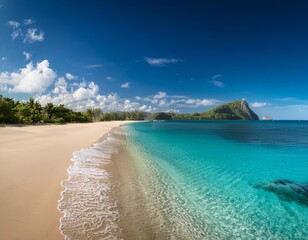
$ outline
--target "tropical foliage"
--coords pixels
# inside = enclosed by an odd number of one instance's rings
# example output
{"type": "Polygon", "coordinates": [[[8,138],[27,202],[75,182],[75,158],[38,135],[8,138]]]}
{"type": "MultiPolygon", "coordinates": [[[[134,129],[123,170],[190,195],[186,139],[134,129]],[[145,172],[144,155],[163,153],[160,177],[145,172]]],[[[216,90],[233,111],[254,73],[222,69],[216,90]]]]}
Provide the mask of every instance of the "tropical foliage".
{"type": "MultiPolygon", "coordinates": [[[[32,98],[25,102],[16,101],[10,98],[7,98],[0,95],[0,123],[21,123],[25,124],[44,123],[59,123],[82,122],[102,121],[123,120],[142,120],[146,119],[151,120],[247,120],[251,119],[246,112],[243,111],[241,105],[241,101],[236,101],[224,104],[206,112],[181,114],[170,112],[172,113],[160,112],[150,114],[138,111],[124,112],[105,112],[104,114],[100,108],[92,108],[88,109],[84,112],[79,112],[68,108],[62,104],[57,106],[51,103],[47,103],[44,107],[32,98]]],[[[249,114],[258,118],[256,114],[248,108],[249,114]]]]}
{"type": "Polygon", "coordinates": [[[25,102],[17,101],[13,99],[4,97],[0,94],[0,123],[20,123],[24,124],[47,123],[61,123],[84,122],[100,121],[123,120],[143,120],[145,117],[144,113],[136,111],[130,112],[111,112],[103,113],[100,108],[92,108],[88,109],[84,112],[79,112],[68,108],[62,104],[57,106],[51,103],[48,103],[44,106],[43,106],[32,98],[25,102]]]}
{"type": "MultiPolygon", "coordinates": [[[[258,117],[252,110],[248,108],[249,112],[252,117],[250,117],[247,113],[242,110],[242,101],[233,101],[235,102],[231,102],[224,104],[220,105],[215,108],[205,112],[195,113],[178,114],[174,113],[165,113],[161,112],[150,115],[147,119],[152,120],[171,120],[169,119],[176,120],[249,120],[256,119],[257,121],[258,117]]],[[[247,106],[248,107],[248,105],[246,102],[247,106]]]]}

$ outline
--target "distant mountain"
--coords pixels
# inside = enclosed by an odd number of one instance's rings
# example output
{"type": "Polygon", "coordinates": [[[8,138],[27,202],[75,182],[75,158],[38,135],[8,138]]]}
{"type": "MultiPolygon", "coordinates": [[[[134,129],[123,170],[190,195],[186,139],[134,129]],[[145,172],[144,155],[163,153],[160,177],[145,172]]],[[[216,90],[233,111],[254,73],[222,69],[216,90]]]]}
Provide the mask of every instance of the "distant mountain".
{"type": "Polygon", "coordinates": [[[240,101],[236,101],[223,104],[211,110],[205,112],[188,114],[180,114],[172,113],[158,112],[150,115],[147,119],[150,120],[207,120],[259,120],[259,118],[249,107],[248,103],[244,100],[240,101]]]}
{"type": "Polygon", "coordinates": [[[172,115],[170,113],[162,112],[159,112],[152,114],[150,116],[149,115],[147,119],[150,120],[172,120],[172,115]]]}
{"type": "Polygon", "coordinates": [[[224,104],[221,105],[213,109],[206,112],[200,113],[200,117],[203,119],[216,120],[259,120],[259,118],[249,107],[248,103],[244,100],[240,101],[235,101],[224,104]]]}

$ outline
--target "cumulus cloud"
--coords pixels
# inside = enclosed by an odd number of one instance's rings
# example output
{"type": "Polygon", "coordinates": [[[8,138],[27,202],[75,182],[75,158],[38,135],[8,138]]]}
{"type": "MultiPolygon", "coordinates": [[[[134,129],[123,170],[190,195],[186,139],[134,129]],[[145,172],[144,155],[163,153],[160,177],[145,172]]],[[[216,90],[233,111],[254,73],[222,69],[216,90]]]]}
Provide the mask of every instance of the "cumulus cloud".
{"type": "Polygon", "coordinates": [[[182,62],[183,61],[182,59],[172,58],[150,58],[146,57],[144,58],[147,63],[152,66],[163,66],[167,64],[174,63],[182,62]]]}
{"type": "Polygon", "coordinates": [[[211,106],[216,104],[220,101],[219,100],[213,99],[195,99],[189,98],[191,99],[187,99],[185,103],[191,105],[193,105],[197,107],[198,106],[211,106]]]}
{"type": "Polygon", "coordinates": [[[35,21],[31,19],[24,19],[23,21],[24,25],[29,25],[34,23],[35,21]]]}
{"type": "Polygon", "coordinates": [[[77,76],[75,76],[69,73],[66,73],[65,75],[68,80],[73,80],[77,78],[77,76]]]}
{"type": "Polygon", "coordinates": [[[27,28],[25,39],[24,37],[24,42],[33,43],[37,41],[41,42],[44,41],[44,32],[40,31],[37,30],[39,29],[33,28],[29,28],[28,30],[27,28]]]}
{"type": "Polygon", "coordinates": [[[11,36],[14,41],[17,37],[21,36],[22,37],[23,35],[22,31],[20,29],[16,29],[18,30],[13,31],[11,35],[11,36]]]}
{"type": "Polygon", "coordinates": [[[34,66],[32,62],[27,64],[25,68],[22,68],[15,72],[4,72],[0,73],[0,84],[7,86],[8,91],[12,92],[21,93],[30,93],[28,94],[37,93],[41,93],[45,92],[48,87],[53,83],[57,75],[49,66],[48,60],[43,60],[42,62],[38,63],[34,66]]]}
{"type": "Polygon", "coordinates": [[[23,54],[25,56],[26,60],[29,60],[31,58],[31,54],[24,51],[23,54]]]}
{"type": "Polygon", "coordinates": [[[44,105],[48,102],[51,102],[57,105],[60,104],[64,104],[73,109],[82,111],[90,107],[98,107],[105,111],[130,111],[137,110],[147,112],[161,111],[170,112],[179,112],[179,108],[191,108],[211,106],[220,102],[219,100],[213,99],[196,99],[183,96],[183,98],[174,98],[166,93],[164,92],[159,92],[155,95],[144,97],[137,96],[132,99],[121,98],[117,93],[101,94],[99,92],[99,87],[93,82],[88,83],[85,81],[78,83],[71,83],[64,77],[59,77],[55,83],[52,91],[44,95],[37,96],[36,100],[44,105]]]}
{"type": "MultiPolygon", "coordinates": [[[[103,101],[105,99],[100,95],[99,94],[99,87],[94,82],[86,83],[88,82],[83,82],[79,84],[75,84],[67,82],[64,77],[61,77],[55,82],[53,90],[44,94],[37,95],[35,99],[43,105],[50,102],[56,105],[63,104],[70,108],[80,111],[82,111],[88,108],[96,107],[100,107],[100,101],[103,101]]],[[[107,97],[105,100],[107,101],[107,97]]]]}
{"type": "Polygon", "coordinates": [[[24,25],[23,27],[19,22],[18,22],[14,20],[9,21],[8,24],[11,28],[12,26],[13,31],[11,35],[12,39],[14,40],[18,37],[19,37],[23,38],[23,42],[25,43],[29,43],[40,42],[44,41],[44,32],[35,28],[27,28],[27,26],[34,23],[35,21],[31,19],[26,19],[23,21],[24,25]]]}
{"type": "Polygon", "coordinates": [[[147,110],[147,105],[142,105],[139,109],[140,111],[144,111],[147,110]]]}
{"type": "Polygon", "coordinates": [[[256,108],[260,108],[265,106],[268,104],[265,102],[254,102],[250,104],[252,107],[256,108]]]}
{"type": "Polygon", "coordinates": [[[94,96],[98,93],[99,89],[98,84],[97,86],[94,82],[90,82],[86,88],[85,87],[81,87],[76,90],[73,94],[73,96],[74,100],[78,100],[77,101],[91,98],[96,97],[94,96]]]}
{"type": "Polygon", "coordinates": [[[167,97],[167,93],[165,92],[160,92],[162,91],[159,92],[155,95],[154,96],[155,99],[159,99],[167,97]]]}
{"type": "Polygon", "coordinates": [[[66,82],[64,77],[62,77],[58,79],[55,83],[55,84],[54,88],[52,92],[55,94],[66,94],[68,93],[67,86],[68,86],[67,82],[66,82]]]}
{"type": "Polygon", "coordinates": [[[107,75],[106,80],[111,81],[113,80],[112,77],[108,76],[107,75]]]}
{"type": "Polygon", "coordinates": [[[153,96],[142,97],[138,96],[135,97],[136,100],[142,102],[146,102],[152,105],[149,105],[156,109],[156,110],[163,111],[169,111],[178,112],[180,107],[181,108],[191,108],[204,107],[216,105],[222,101],[215,99],[208,99],[190,98],[186,96],[182,96],[176,95],[175,96],[169,95],[165,92],[159,91],[161,92],[159,92],[153,96]]]}
{"type": "MultiPolygon", "coordinates": [[[[98,107],[105,111],[128,111],[137,110],[147,112],[161,111],[170,112],[178,112],[180,108],[191,108],[211,106],[216,104],[221,101],[214,99],[200,98],[190,98],[186,96],[175,95],[177,96],[168,95],[166,92],[160,91],[153,95],[147,96],[136,96],[132,99],[122,98],[116,93],[101,94],[99,86],[92,81],[89,82],[85,80],[78,82],[69,80],[76,79],[72,73],[67,73],[63,76],[58,77],[54,70],[50,68],[48,60],[45,60],[34,65],[32,62],[25,67],[13,72],[4,72],[0,73],[0,89],[4,91],[33,94],[36,100],[43,105],[50,102],[56,105],[63,104],[70,108],[80,111],[86,110],[88,108],[98,107]]],[[[129,82],[123,84],[129,86],[129,82]]]]}
{"type": "Polygon", "coordinates": [[[121,88],[130,88],[130,86],[129,82],[125,82],[127,83],[123,83],[121,86],[121,88]]]}
{"type": "Polygon", "coordinates": [[[14,29],[16,29],[20,27],[20,23],[16,21],[12,20],[8,22],[8,25],[14,29]]]}
{"type": "Polygon", "coordinates": [[[22,30],[20,28],[20,23],[14,20],[12,20],[8,22],[8,24],[11,28],[12,26],[13,31],[11,35],[11,36],[14,41],[17,37],[22,36],[23,36],[22,30]]]}

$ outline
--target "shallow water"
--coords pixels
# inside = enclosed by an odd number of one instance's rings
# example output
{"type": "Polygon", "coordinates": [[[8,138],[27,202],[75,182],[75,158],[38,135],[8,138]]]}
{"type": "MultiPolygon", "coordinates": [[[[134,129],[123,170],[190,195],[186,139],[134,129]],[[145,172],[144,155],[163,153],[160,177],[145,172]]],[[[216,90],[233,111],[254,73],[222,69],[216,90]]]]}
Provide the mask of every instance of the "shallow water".
{"type": "Polygon", "coordinates": [[[156,219],[160,221],[159,230],[169,239],[308,239],[308,208],[305,202],[307,198],[304,186],[308,181],[308,122],[222,121],[189,121],[163,122],[151,122],[133,123],[124,128],[127,133],[127,147],[134,157],[140,182],[143,186],[149,218],[156,219]],[[287,180],[286,184],[282,185],[280,180],[287,180]]]}
{"type": "Polygon", "coordinates": [[[118,224],[119,218],[119,213],[117,207],[117,201],[113,198],[111,180],[111,172],[107,170],[112,161],[112,156],[117,153],[118,146],[122,144],[120,135],[119,137],[115,131],[107,135],[107,138],[100,141],[89,148],[78,151],[73,154],[72,164],[68,169],[68,179],[61,183],[65,190],[61,194],[61,199],[58,206],[59,210],[64,214],[60,221],[60,230],[66,240],[115,239],[119,239],[120,231],[118,224]]]}

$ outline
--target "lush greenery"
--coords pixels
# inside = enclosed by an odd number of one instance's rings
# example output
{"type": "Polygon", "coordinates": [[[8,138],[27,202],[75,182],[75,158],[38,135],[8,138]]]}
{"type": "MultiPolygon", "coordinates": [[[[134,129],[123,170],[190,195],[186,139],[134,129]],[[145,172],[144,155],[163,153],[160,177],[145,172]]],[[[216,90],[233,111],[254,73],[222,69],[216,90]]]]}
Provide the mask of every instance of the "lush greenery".
{"type": "Polygon", "coordinates": [[[146,118],[147,114],[143,112],[137,111],[132,111],[130,112],[107,112],[102,114],[100,120],[102,121],[119,120],[143,120],[146,118]]]}
{"type": "Polygon", "coordinates": [[[171,113],[162,112],[158,112],[153,114],[150,115],[150,117],[149,115],[147,119],[150,120],[171,120],[173,119],[172,114],[175,115],[177,114],[171,113]]]}
{"type": "Polygon", "coordinates": [[[213,109],[206,112],[200,114],[200,118],[202,119],[219,120],[258,120],[258,116],[249,108],[247,102],[245,101],[235,101],[229,103],[223,104],[213,109]],[[243,102],[243,104],[247,106],[247,111],[249,112],[244,111],[242,107],[242,102],[243,102]]]}
{"type": "Polygon", "coordinates": [[[25,124],[42,123],[55,123],[78,122],[87,122],[91,121],[91,117],[88,112],[77,112],[72,110],[68,108],[63,105],[56,106],[51,103],[48,103],[44,106],[37,102],[32,98],[31,98],[26,102],[15,101],[10,98],[6,98],[0,95],[0,123],[21,123],[25,124]]]}
{"type": "Polygon", "coordinates": [[[178,114],[174,113],[154,113],[147,118],[150,120],[171,120],[169,119],[176,120],[257,120],[258,116],[249,108],[246,102],[243,103],[247,105],[247,112],[243,111],[242,106],[242,101],[236,101],[224,104],[223,104],[215,108],[205,112],[197,113],[178,114]]]}
{"type": "Polygon", "coordinates": [[[121,120],[142,120],[146,119],[151,120],[243,120],[258,119],[258,116],[253,111],[249,109],[248,104],[244,102],[246,109],[242,110],[242,101],[236,101],[224,104],[206,112],[186,114],[169,113],[163,112],[158,112],[150,115],[146,113],[138,111],[126,112],[109,112],[103,113],[101,109],[95,108],[88,109],[84,112],[75,111],[66,107],[62,104],[56,107],[53,103],[48,103],[44,106],[37,102],[32,98],[25,102],[16,101],[10,98],[7,98],[0,95],[0,123],[21,123],[25,124],[42,123],[59,123],[82,122],[102,121],[121,120]]]}
{"type": "Polygon", "coordinates": [[[114,112],[102,113],[101,109],[97,108],[88,109],[84,112],[75,111],[66,107],[62,104],[57,106],[51,103],[47,103],[44,107],[38,102],[31,98],[26,102],[22,102],[13,100],[13,99],[4,97],[0,94],[0,123],[20,123],[24,124],[45,123],[62,123],[83,122],[100,121],[123,120],[142,120],[145,118],[145,114],[141,112],[136,111],[130,112],[114,112]]]}

